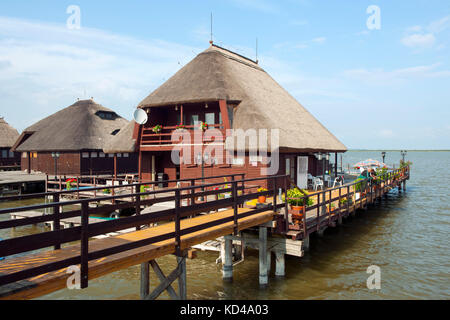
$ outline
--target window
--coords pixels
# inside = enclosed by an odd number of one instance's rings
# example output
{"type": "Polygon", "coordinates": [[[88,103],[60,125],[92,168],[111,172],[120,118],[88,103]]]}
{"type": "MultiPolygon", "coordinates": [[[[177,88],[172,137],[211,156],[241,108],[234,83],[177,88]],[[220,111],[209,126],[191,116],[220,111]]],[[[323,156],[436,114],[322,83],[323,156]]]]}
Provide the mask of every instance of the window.
{"type": "Polygon", "coordinates": [[[232,165],[243,166],[245,163],[245,158],[233,158],[232,161],[232,165]]]}
{"type": "Polygon", "coordinates": [[[290,176],[291,169],[290,166],[290,158],[286,158],[285,161],[285,170],[286,168],[285,174],[289,176],[290,176]]]}
{"type": "Polygon", "coordinates": [[[109,153],[108,156],[109,158],[113,158],[114,156],[114,154],[109,153]]]}
{"type": "Polygon", "coordinates": [[[97,115],[101,118],[105,120],[112,120],[116,118],[116,114],[114,112],[102,111],[97,111],[96,114],[97,115]]]}
{"type": "Polygon", "coordinates": [[[122,157],[122,153],[117,153],[117,157],[119,158],[122,157]]]}
{"type": "Polygon", "coordinates": [[[100,152],[99,155],[100,158],[105,158],[105,153],[104,152],[100,152]]]}
{"type": "Polygon", "coordinates": [[[206,124],[210,125],[214,125],[215,123],[215,113],[205,113],[205,120],[206,124]]]}
{"type": "Polygon", "coordinates": [[[33,152],[32,154],[33,158],[37,158],[37,152],[33,152]]]}
{"type": "Polygon", "coordinates": [[[15,156],[14,152],[10,151],[9,152],[9,156],[10,158],[14,158],[15,156]]]}
{"type": "Polygon", "coordinates": [[[27,158],[27,153],[26,152],[22,152],[22,158],[27,158]]]}
{"type": "Polygon", "coordinates": [[[116,135],[120,130],[121,129],[116,129],[110,134],[112,135],[116,135]]]}
{"type": "Polygon", "coordinates": [[[91,158],[97,158],[98,157],[98,153],[96,152],[91,152],[91,158]]]}
{"type": "Polygon", "coordinates": [[[129,157],[129,153],[123,153],[123,157],[129,158],[127,157],[129,157]]]}
{"type": "Polygon", "coordinates": [[[82,154],[82,158],[89,158],[89,152],[83,152],[82,154]]]}
{"type": "Polygon", "coordinates": [[[194,129],[198,129],[198,127],[196,126],[198,126],[200,121],[199,120],[199,115],[191,115],[190,124],[191,125],[195,126],[196,128],[194,129]]]}
{"type": "Polygon", "coordinates": [[[232,127],[233,129],[233,116],[234,110],[233,106],[228,106],[227,108],[228,112],[228,116],[231,129],[232,127]]]}
{"type": "Polygon", "coordinates": [[[2,150],[1,157],[3,158],[7,158],[8,156],[8,150],[2,150]]]}

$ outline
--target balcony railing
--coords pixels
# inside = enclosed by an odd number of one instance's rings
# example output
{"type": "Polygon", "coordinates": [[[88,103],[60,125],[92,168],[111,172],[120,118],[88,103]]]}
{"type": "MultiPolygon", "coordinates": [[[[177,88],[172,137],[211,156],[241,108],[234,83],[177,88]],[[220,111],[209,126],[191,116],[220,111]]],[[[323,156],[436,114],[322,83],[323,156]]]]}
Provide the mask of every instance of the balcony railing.
{"type": "MultiPolygon", "coordinates": [[[[157,133],[153,132],[153,128],[149,127],[143,128],[141,139],[141,145],[156,145],[161,146],[165,145],[176,144],[180,142],[180,139],[172,140],[172,136],[173,132],[177,129],[177,126],[163,126],[160,132],[157,133]]],[[[217,124],[213,125],[208,125],[208,129],[216,129],[221,132],[221,136],[212,136],[205,133],[202,138],[202,142],[224,142],[226,137],[226,131],[224,128],[223,124],[217,124]]],[[[191,143],[194,143],[194,132],[197,130],[201,130],[198,125],[185,125],[183,129],[178,129],[179,130],[187,130],[191,135],[191,143]]]]}

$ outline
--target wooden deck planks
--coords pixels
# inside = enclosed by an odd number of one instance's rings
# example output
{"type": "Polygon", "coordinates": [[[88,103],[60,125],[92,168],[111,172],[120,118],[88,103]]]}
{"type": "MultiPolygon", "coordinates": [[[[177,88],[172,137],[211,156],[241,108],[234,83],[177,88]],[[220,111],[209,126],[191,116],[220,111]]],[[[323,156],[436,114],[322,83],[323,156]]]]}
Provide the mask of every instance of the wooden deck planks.
{"type": "MultiPolygon", "coordinates": [[[[175,252],[174,238],[165,241],[120,253],[89,262],[89,279],[93,279],[118,270],[158,258],[175,252]]],[[[31,299],[65,288],[67,279],[71,275],[66,273],[67,267],[60,270],[0,287],[0,299],[31,299]]],[[[0,274],[8,274],[25,269],[68,258],[79,256],[80,252],[80,244],[75,244],[56,251],[48,251],[26,256],[8,259],[0,263],[0,274]]],[[[174,231],[174,222],[109,238],[94,240],[89,241],[89,252],[95,251],[130,242],[168,233],[174,231]]],[[[185,235],[181,237],[181,249],[185,249],[208,240],[233,233],[233,221],[223,224],[185,235]]],[[[233,210],[228,210],[201,216],[190,219],[181,220],[181,230],[187,228],[227,217],[233,215],[233,210]]],[[[247,217],[238,220],[238,229],[242,230],[268,222],[273,219],[274,212],[270,210],[247,217]]],[[[240,214],[251,210],[246,208],[240,208],[240,214]]]]}

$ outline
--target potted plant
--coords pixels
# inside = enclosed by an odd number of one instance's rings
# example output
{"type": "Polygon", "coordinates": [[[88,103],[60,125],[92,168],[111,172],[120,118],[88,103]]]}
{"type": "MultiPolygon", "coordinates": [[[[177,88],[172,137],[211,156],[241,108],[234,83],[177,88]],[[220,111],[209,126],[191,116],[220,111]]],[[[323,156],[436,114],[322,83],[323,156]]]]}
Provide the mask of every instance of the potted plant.
{"type": "Polygon", "coordinates": [[[73,182],[74,184],[77,180],[73,178],[69,179],[67,179],[66,182],[66,190],[71,190],[73,185],[72,184],[73,182]]]}
{"type": "Polygon", "coordinates": [[[208,129],[208,124],[204,122],[200,122],[199,126],[201,130],[205,131],[206,130],[208,129]]]}
{"type": "MultiPolygon", "coordinates": [[[[261,203],[265,203],[266,201],[266,196],[258,196],[258,202],[261,203]]],[[[258,187],[257,192],[262,192],[269,191],[265,188],[259,188],[258,187]]]]}
{"type": "Polygon", "coordinates": [[[176,125],[175,130],[179,130],[182,131],[186,129],[185,125],[181,124],[177,124],[179,125],[176,125]]]}
{"type": "Polygon", "coordinates": [[[104,194],[110,194],[111,192],[112,191],[108,188],[109,189],[103,189],[102,192],[104,194]]]}
{"type": "Polygon", "coordinates": [[[331,213],[335,210],[335,206],[334,203],[329,204],[331,205],[327,205],[327,213],[331,213]],[[331,207],[331,211],[330,209],[331,207]]]}
{"type": "Polygon", "coordinates": [[[362,184],[363,184],[364,179],[360,178],[359,178],[355,180],[354,188],[355,194],[355,200],[358,200],[361,196],[361,192],[363,188],[362,184]]]}
{"type": "Polygon", "coordinates": [[[152,129],[153,132],[156,133],[156,134],[161,132],[162,130],[162,126],[158,124],[159,125],[154,126],[152,129]]]}

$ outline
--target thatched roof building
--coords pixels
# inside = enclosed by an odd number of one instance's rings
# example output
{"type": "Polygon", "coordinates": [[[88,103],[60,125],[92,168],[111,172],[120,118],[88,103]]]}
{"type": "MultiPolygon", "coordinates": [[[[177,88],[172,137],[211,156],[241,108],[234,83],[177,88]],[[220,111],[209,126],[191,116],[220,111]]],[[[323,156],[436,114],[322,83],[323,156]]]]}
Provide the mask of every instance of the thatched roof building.
{"type": "Polygon", "coordinates": [[[121,129],[119,133],[112,137],[110,139],[105,145],[103,149],[104,153],[132,153],[136,151],[136,139],[133,139],[133,133],[136,124],[134,120],[131,120],[125,127],[121,129]]]}
{"type": "Polygon", "coordinates": [[[0,117],[0,148],[10,148],[12,147],[19,136],[19,132],[5,121],[3,117],[0,117]]]}
{"type": "Polygon", "coordinates": [[[233,129],[280,129],[280,150],[296,152],[344,152],[348,149],[298,102],[255,62],[244,57],[212,44],[208,49],[201,53],[142,101],[138,106],[142,108],[173,105],[187,103],[224,100],[236,103],[232,125],[233,129]]]}
{"type": "Polygon", "coordinates": [[[111,110],[99,104],[92,100],[80,100],[72,105],[63,109],[25,129],[15,146],[17,151],[69,151],[102,149],[112,136],[116,134],[129,122],[111,110]]]}

